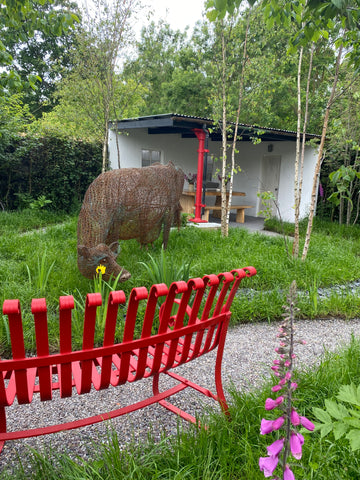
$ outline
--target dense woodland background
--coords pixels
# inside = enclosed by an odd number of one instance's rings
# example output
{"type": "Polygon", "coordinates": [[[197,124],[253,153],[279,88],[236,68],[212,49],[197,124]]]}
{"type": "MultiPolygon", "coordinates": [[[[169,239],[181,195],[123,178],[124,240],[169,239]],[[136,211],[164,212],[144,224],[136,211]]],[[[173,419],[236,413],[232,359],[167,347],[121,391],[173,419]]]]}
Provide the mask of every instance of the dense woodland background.
{"type": "MultiPolygon", "coordinates": [[[[227,2],[240,4],[240,9],[215,18],[211,10],[227,1],[204,1],[204,15],[193,31],[175,31],[164,21],[154,22],[150,20],[136,39],[135,25],[147,12],[138,0],[94,0],[94,9],[84,10],[75,2],[60,0],[43,2],[39,0],[3,1],[0,34],[1,55],[0,94],[0,208],[5,209],[24,208],[40,198],[51,200],[46,206],[57,209],[76,209],[88,184],[106,165],[106,150],[109,120],[152,114],[173,112],[211,118],[217,121],[221,118],[225,91],[228,120],[236,120],[240,79],[242,83],[242,99],[239,120],[244,123],[296,131],[298,106],[297,89],[299,54],[296,44],[299,39],[299,24],[302,2],[271,1],[243,2],[227,2]],[[287,21],[275,21],[276,6],[286,12],[290,4],[293,10],[287,21]]],[[[322,170],[318,214],[347,223],[358,222],[359,184],[360,112],[359,103],[360,83],[355,64],[350,62],[351,46],[346,44],[342,55],[336,95],[332,105],[322,170]]],[[[345,27],[344,12],[350,12],[355,20],[354,35],[360,30],[356,21],[360,7],[358,1],[319,2],[328,5],[336,12],[329,19],[326,31],[319,25],[317,39],[304,46],[301,68],[302,101],[304,105],[311,50],[314,49],[309,95],[307,132],[321,134],[325,109],[334,76],[340,38],[345,27]]],[[[236,160],[241,168],[241,157],[236,160]]]]}

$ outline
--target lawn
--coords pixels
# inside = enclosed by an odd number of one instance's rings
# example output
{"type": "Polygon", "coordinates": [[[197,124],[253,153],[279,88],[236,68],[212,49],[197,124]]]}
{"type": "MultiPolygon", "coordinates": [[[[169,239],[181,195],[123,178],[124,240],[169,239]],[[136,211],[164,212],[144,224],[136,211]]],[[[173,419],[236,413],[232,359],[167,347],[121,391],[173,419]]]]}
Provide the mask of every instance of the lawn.
{"type": "MultiPolygon", "coordinates": [[[[300,316],[308,318],[322,317],[331,315],[353,317],[358,314],[360,302],[356,291],[344,288],[340,295],[337,290],[325,298],[317,298],[317,288],[344,285],[359,278],[360,264],[360,230],[357,226],[346,229],[324,222],[316,222],[309,252],[306,262],[286,257],[283,237],[270,237],[260,234],[251,234],[243,229],[230,229],[228,238],[222,238],[219,231],[208,231],[192,228],[175,229],[171,232],[168,248],[165,254],[168,262],[178,268],[190,262],[190,276],[195,277],[251,265],[257,269],[258,275],[243,282],[241,292],[234,302],[232,322],[267,321],[280,318],[287,291],[292,281],[296,281],[301,294],[299,300],[300,316]]],[[[93,282],[82,277],[78,271],[76,260],[76,234],[77,218],[46,213],[41,215],[37,212],[10,213],[2,212],[0,216],[0,301],[9,298],[18,298],[25,313],[29,311],[31,299],[46,296],[50,318],[56,314],[59,295],[72,294],[79,299],[94,289],[93,282]]],[[[132,273],[132,278],[119,286],[128,295],[133,287],[142,286],[151,287],[151,281],[144,264],[150,261],[149,254],[156,260],[161,257],[161,239],[157,239],[152,249],[143,249],[135,240],[121,241],[121,252],[117,261],[132,273]]],[[[2,325],[0,331],[0,350],[3,346],[5,331],[2,325]]]]}
{"type": "MultiPolygon", "coordinates": [[[[326,222],[316,221],[307,262],[287,258],[282,238],[247,233],[244,229],[231,229],[228,238],[222,238],[219,231],[205,231],[194,228],[185,228],[171,232],[166,259],[178,268],[191,260],[190,273],[195,277],[252,265],[258,270],[258,276],[243,281],[241,290],[233,305],[233,323],[256,321],[271,321],[281,317],[289,285],[295,278],[299,291],[299,316],[314,319],[330,315],[354,317],[359,315],[359,291],[346,288],[347,283],[359,279],[360,228],[354,227],[346,229],[326,222]],[[318,298],[317,288],[344,285],[341,295],[337,291],[324,298],[318,298]]],[[[75,463],[66,456],[57,457],[34,453],[32,457],[31,477],[19,467],[14,474],[3,473],[1,478],[126,479],[264,479],[258,468],[258,457],[264,455],[269,440],[259,435],[260,420],[265,415],[264,402],[270,391],[270,385],[264,385],[263,389],[248,394],[232,393],[231,422],[226,421],[223,415],[214,415],[207,419],[208,430],[191,429],[159,444],[152,442],[120,452],[115,435],[107,445],[99,445],[93,461],[75,463]]],[[[13,214],[2,212],[0,216],[0,286],[1,303],[6,298],[20,298],[27,329],[26,348],[33,351],[34,345],[30,307],[31,298],[43,296],[47,297],[51,340],[56,347],[58,336],[56,326],[58,296],[67,293],[72,294],[79,300],[94,288],[93,282],[82,277],[76,267],[76,217],[28,212],[13,214]]],[[[323,408],[325,398],[336,396],[339,386],[351,382],[360,384],[360,344],[355,339],[348,348],[335,355],[328,355],[320,367],[297,375],[300,387],[297,393],[300,414],[312,417],[312,406],[323,408]]],[[[294,470],[297,479],[351,479],[360,477],[360,461],[344,440],[335,442],[332,436],[320,439],[319,433],[306,434],[302,460],[294,470]]],[[[151,285],[147,270],[141,262],[150,262],[149,253],[154,260],[162,257],[160,238],[150,250],[143,249],[134,241],[122,242],[119,263],[132,273],[132,278],[121,286],[127,295],[134,286],[151,285]]],[[[0,325],[0,343],[2,355],[9,352],[6,322],[4,318],[0,325]]],[[[81,324],[77,334],[81,338],[81,324]]]]}

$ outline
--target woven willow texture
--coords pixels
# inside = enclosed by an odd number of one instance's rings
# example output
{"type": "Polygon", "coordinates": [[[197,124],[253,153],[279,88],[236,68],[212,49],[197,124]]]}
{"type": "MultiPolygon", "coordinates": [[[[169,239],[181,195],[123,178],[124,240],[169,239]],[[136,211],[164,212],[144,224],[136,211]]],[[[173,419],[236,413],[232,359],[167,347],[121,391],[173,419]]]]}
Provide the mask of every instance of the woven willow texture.
{"type": "MultiPolygon", "coordinates": [[[[122,169],[105,172],[97,177],[89,187],[85,195],[78,221],[78,266],[81,273],[88,278],[94,278],[97,266],[101,264],[107,267],[105,277],[107,278],[112,274],[116,276],[121,271],[121,267],[116,263],[116,253],[118,249],[118,240],[137,239],[142,246],[153,243],[159,236],[163,226],[163,244],[166,249],[170,228],[174,221],[180,226],[180,214],[181,210],[180,197],[183,189],[184,177],[183,171],[170,163],[166,165],[155,164],[149,167],[122,169]]],[[[130,278],[130,273],[123,269],[121,280],[124,281],[130,278]]]]}

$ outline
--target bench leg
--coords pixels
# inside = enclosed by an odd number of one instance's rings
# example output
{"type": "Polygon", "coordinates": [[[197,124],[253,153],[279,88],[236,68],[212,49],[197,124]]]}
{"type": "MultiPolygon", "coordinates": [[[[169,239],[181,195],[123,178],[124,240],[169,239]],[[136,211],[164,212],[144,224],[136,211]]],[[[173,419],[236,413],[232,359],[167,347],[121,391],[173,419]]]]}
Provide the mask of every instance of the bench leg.
{"type": "Polygon", "coordinates": [[[244,223],[245,221],[245,209],[238,209],[236,215],[236,222],[239,223],[244,223]]]}
{"type": "Polygon", "coordinates": [[[202,215],[202,219],[206,221],[209,221],[209,210],[205,209],[204,210],[204,214],[202,215]]]}

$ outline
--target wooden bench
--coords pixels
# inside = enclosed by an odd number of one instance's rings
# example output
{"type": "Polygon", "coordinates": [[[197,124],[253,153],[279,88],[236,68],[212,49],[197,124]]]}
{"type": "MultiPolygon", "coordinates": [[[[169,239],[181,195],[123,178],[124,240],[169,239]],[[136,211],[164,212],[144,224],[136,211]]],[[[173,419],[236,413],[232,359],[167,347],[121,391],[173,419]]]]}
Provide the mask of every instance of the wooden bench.
{"type": "Polygon", "coordinates": [[[221,380],[221,365],[226,335],[231,314],[230,307],[242,279],[257,274],[253,266],[216,275],[209,275],[184,282],[174,282],[168,289],[165,284],[153,285],[149,292],[145,287],[135,288],[130,293],[121,343],[114,343],[119,314],[119,305],[125,305],[126,299],[123,291],[110,292],[102,346],[94,346],[97,307],[103,302],[99,293],[88,294],[86,298],[83,332],[82,349],[72,351],[72,311],[75,302],[72,296],[64,296],[59,298],[59,353],[49,354],[47,311],[46,299],[32,299],[31,311],[34,317],[36,341],[36,354],[26,354],[20,304],[18,300],[4,300],[3,313],[8,316],[12,355],[12,359],[1,359],[0,365],[0,452],[5,441],[58,432],[92,424],[120,416],[156,403],[187,420],[196,423],[194,417],[170,403],[165,399],[189,387],[219,402],[223,412],[228,411],[221,380]],[[11,406],[16,398],[19,405],[32,403],[33,394],[39,394],[41,401],[52,401],[54,390],[59,390],[60,398],[70,397],[74,394],[86,394],[92,389],[99,390],[123,385],[149,377],[153,378],[153,392],[150,397],[105,413],[65,423],[23,430],[7,431],[6,420],[6,409],[11,406]],[[175,367],[193,360],[217,348],[215,375],[216,394],[172,371],[175,367]],[[159,390],[159,374],[165,374],[176,380],[177,384],[164,391],[159,390]],[[135,322],[141,322],[141,336],[134,338],[135,322]],[[139,318],[139,307],[145,301],[144,318],[139,318]]]}
{"type": "MultiPolygon", "coordinates": [[[[254,208],[253,206],[243,205],[231,205],[230,210],[236,210],[236,222],[239,223],[244,223],[245,221],[245,209],[254,208]]],[[[203,219],[207,221],[209,221],[209,214],[210,210],[221,212],[221,206],[217,206],[216,205],[212,206],[205,206],[204,208],[204,212],[203,219]]]]}

